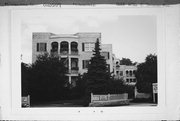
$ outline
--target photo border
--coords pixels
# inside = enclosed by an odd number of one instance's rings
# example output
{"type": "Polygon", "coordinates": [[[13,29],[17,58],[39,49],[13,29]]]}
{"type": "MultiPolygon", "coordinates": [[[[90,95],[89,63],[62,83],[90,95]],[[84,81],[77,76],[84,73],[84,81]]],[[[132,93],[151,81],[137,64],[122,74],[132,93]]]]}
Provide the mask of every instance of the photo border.
{"type": "MultiPolygon", "coordinates": [[[[165,28],[166,24],[164,7],[150,7],[144,6],[138,7],[130,6],[132,7],[120,6],[110,8],[112,7],[86,7],[77,7],[79,8],[70,7],[58,9],[54,8],[50,9],[44,9],[40,8],[36,9],[28,8],[30,9],[11,9],[11,18],[10,22],[11,28],[10,55],[11,59],[11,97],[10,95],[11,102],[10,109],[11,109],[10,113],[11,117],[26,119],[28,116],[28,119],[69,119],[73,120],[82,119],[95,119],[93,120],[102,119],[106,120],[111,119],[142,119],[142,113],[144,118],[148,117],[148,119],[161,119],[167,116],[167,111],[166,81],[166,33],[165,28]],[[20,76],[21,74],[20,70],[21,36],[20,32],[21,28],[21,21],[25,18],[30,16],[34,16],[36,15],[31,15],[31,11],[37,11],[37,14],[42,15],[41,13],[45,12],[46,14],[57,11],[61,11],[62,13],[68,15],[64,11],[68,11],[69,13],[77,11],[83,14],[88,14],[85,12],[89,12],[97,10],[101,13],[107,14],[130,15],[145,15],[156,16],[157,20],[157,45],[158,67],[158,106],[153,107],[149,106],[141,107],[133,107],[129,106],[117,107],[95,107],[86,108],[88,107],[70,108],[66,108],[62,107],[57,109],[58,108],[21,108],[21,78],[20,76]],[[132,11],[136,11],[136,12],[132,14],[132,11]]],[[[94,14],[93,12],[90,14],[94,14]]]]}

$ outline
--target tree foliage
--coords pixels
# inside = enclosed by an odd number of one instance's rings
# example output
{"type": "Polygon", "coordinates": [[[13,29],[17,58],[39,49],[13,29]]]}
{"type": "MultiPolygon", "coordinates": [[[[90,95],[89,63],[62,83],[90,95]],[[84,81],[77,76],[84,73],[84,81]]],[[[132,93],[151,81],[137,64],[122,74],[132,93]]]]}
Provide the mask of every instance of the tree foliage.
{"type": "Polygon", "coordinates": [[[66,82],[65,71],[66,70],[64,65],[62,61],[58,59],[60,58],[59,57],[50,55],[46,53],[47,54],[41,55],[39,55],[35,63],[32,64],[29,72],[30,74],[29,82],[30,86],[30,94],[33,101],[48,101],[58,99],[62,99],[65,95],[65,86],[66,82]]]}
{"type": "Polygon", "coordinates": [[[137,63],[133,63],[129,58],[122,58],[120,61],[120,65],[133,65],[137,63]]]}
{"type": "Polygon", "coordinates": [[[123,79],[119,79],[117,80],[111,79],[109,82],[108,88],[109,86],[109,92],[108,93],[112,94],[116,94],[129,93],[130,91],[130,86],[125,84],[124,83],[123,79]]]}
{"type": "Polygon", "coordinates": [[[108,92],[108,80],[109,82],[111,75],[110,77],[110,72],[108,70],[107,64],[105,59],[104,56],[101,56],[100,51],[101,51],[100,46],[99,40],[98,39],[95,45],[95,50],[92,52],[94,52],[93,56],[90,61],[90,63],[88,67],[87,78],[87,85],[86,92],[89,96],[91,94],[89,93],[99,94],[103,94],[108,92]]]}
{"type": "Polygon", "coordinates": [[[144,63],[139,64],[137,68],[136,75],[135,73],[137,80],[137,84],[136,84],[138,91],[139,92],[152,93],[152,83],[157,83],[157,57],[158,56],[154,55],[151,54],[147,56],[144,63]]]}
{"type": "Polygon", "coordinates": [[[29,66],[27,64],[23,63],[21,63],[21,88],[22,86],[21,94],[22,96],[26,96],[29,95],[29,66]]]}

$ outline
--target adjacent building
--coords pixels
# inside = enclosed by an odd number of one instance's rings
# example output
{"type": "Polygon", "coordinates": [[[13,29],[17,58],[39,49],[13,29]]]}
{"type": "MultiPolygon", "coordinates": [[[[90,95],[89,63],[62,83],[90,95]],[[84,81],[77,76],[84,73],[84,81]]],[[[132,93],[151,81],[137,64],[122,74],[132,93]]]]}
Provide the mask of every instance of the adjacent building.
{"type": "Polygon", "coordinates": [[[133,65],[122,65],[121,66],[120,61],[121,60],[117,59],[115,61],[115,67],[114,71],[115,69],[114,74],[115,75],[114,78],[117,79],[122,79],[126,84],[131,85],[135,85],[137,81],[135,75],[136,70],[137,72],[137,66],[133,65]]]}

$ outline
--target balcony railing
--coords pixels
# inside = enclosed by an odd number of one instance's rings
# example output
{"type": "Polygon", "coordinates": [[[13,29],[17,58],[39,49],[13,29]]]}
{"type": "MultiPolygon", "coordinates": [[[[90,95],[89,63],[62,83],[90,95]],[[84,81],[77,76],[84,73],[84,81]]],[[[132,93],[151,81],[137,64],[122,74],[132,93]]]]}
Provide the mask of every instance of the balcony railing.
{"type": "Polygon", "coordinates": [[[68,73],[71,74],[78,74],[78,70],[68,70],[68,73]]]}
{"type": "Polygon", "coordinates": [[[78,74],[79,68],[80,67],[73,67],[70,69],[66,68],[66,73],[69,74],[78,74]]]}
{"type": "MultiPolygon", "coordinates": [[[[61,55],[65,55],[69,54],[69,52],[69,50],[65,49],[61,49],[60,52],[61,55]]],[[[71,50],[71,53],[70,54],[73,55],[78,55],[78,50],[71,50]]]]}
{"type": "Polygon", "coordinates": [[[70,70],[70,73],[73,74],[78,74],[78,70],[70,70]]]}
{"type": "Polygon", "coordinates": [[[53,56],[57,56],[58,58],[58,51],[55,51],[51,50],[51,55],[53,56]]]}
{"type": "Polygon", "coordinates": [[[71,50],[71,55],[78,55],[78,50],[71,50]]]}
{"type": "Polygon", "coordinates": [[[68,49],[67,48],[64,48],[60,49],[60,54],[63,55],[67,55],[68,53],[68,49]]]}

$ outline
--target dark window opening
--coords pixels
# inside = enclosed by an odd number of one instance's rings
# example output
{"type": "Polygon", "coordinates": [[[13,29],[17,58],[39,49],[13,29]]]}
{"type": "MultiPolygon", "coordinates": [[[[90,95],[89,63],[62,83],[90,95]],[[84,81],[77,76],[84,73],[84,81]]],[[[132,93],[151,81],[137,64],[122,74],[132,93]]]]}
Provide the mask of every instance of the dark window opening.
{"type": "Polygon", "coordinates": [[[63,54],[68,54],[68,50],[69,50],[68,46],[68,42],[64,41],[62,43],[61,41],[60,48],[60,53],[63,54]]]}
{"type": "Polygon", "coordinates": [[[78,54],[78,43],[76,42],[71,42],[71,54],[78,54]]]}
{"type": "Polygon", "coordinates": [[[47,50],[47,44],[45,43],[37,43],[37,52],[46,52],[47,50]]]}
{"type": "Polygon", "coordinates": [[[76,58],[72,58],[71,61],[71,69],[74,70],[78,70],[79,69],[78,66],[78,59],[76,58]]]}
{"type": "Polygon", "coordinates": [[[87,69],[89,64],[89,60],[83,60],[83,69],[87,69]]]}

